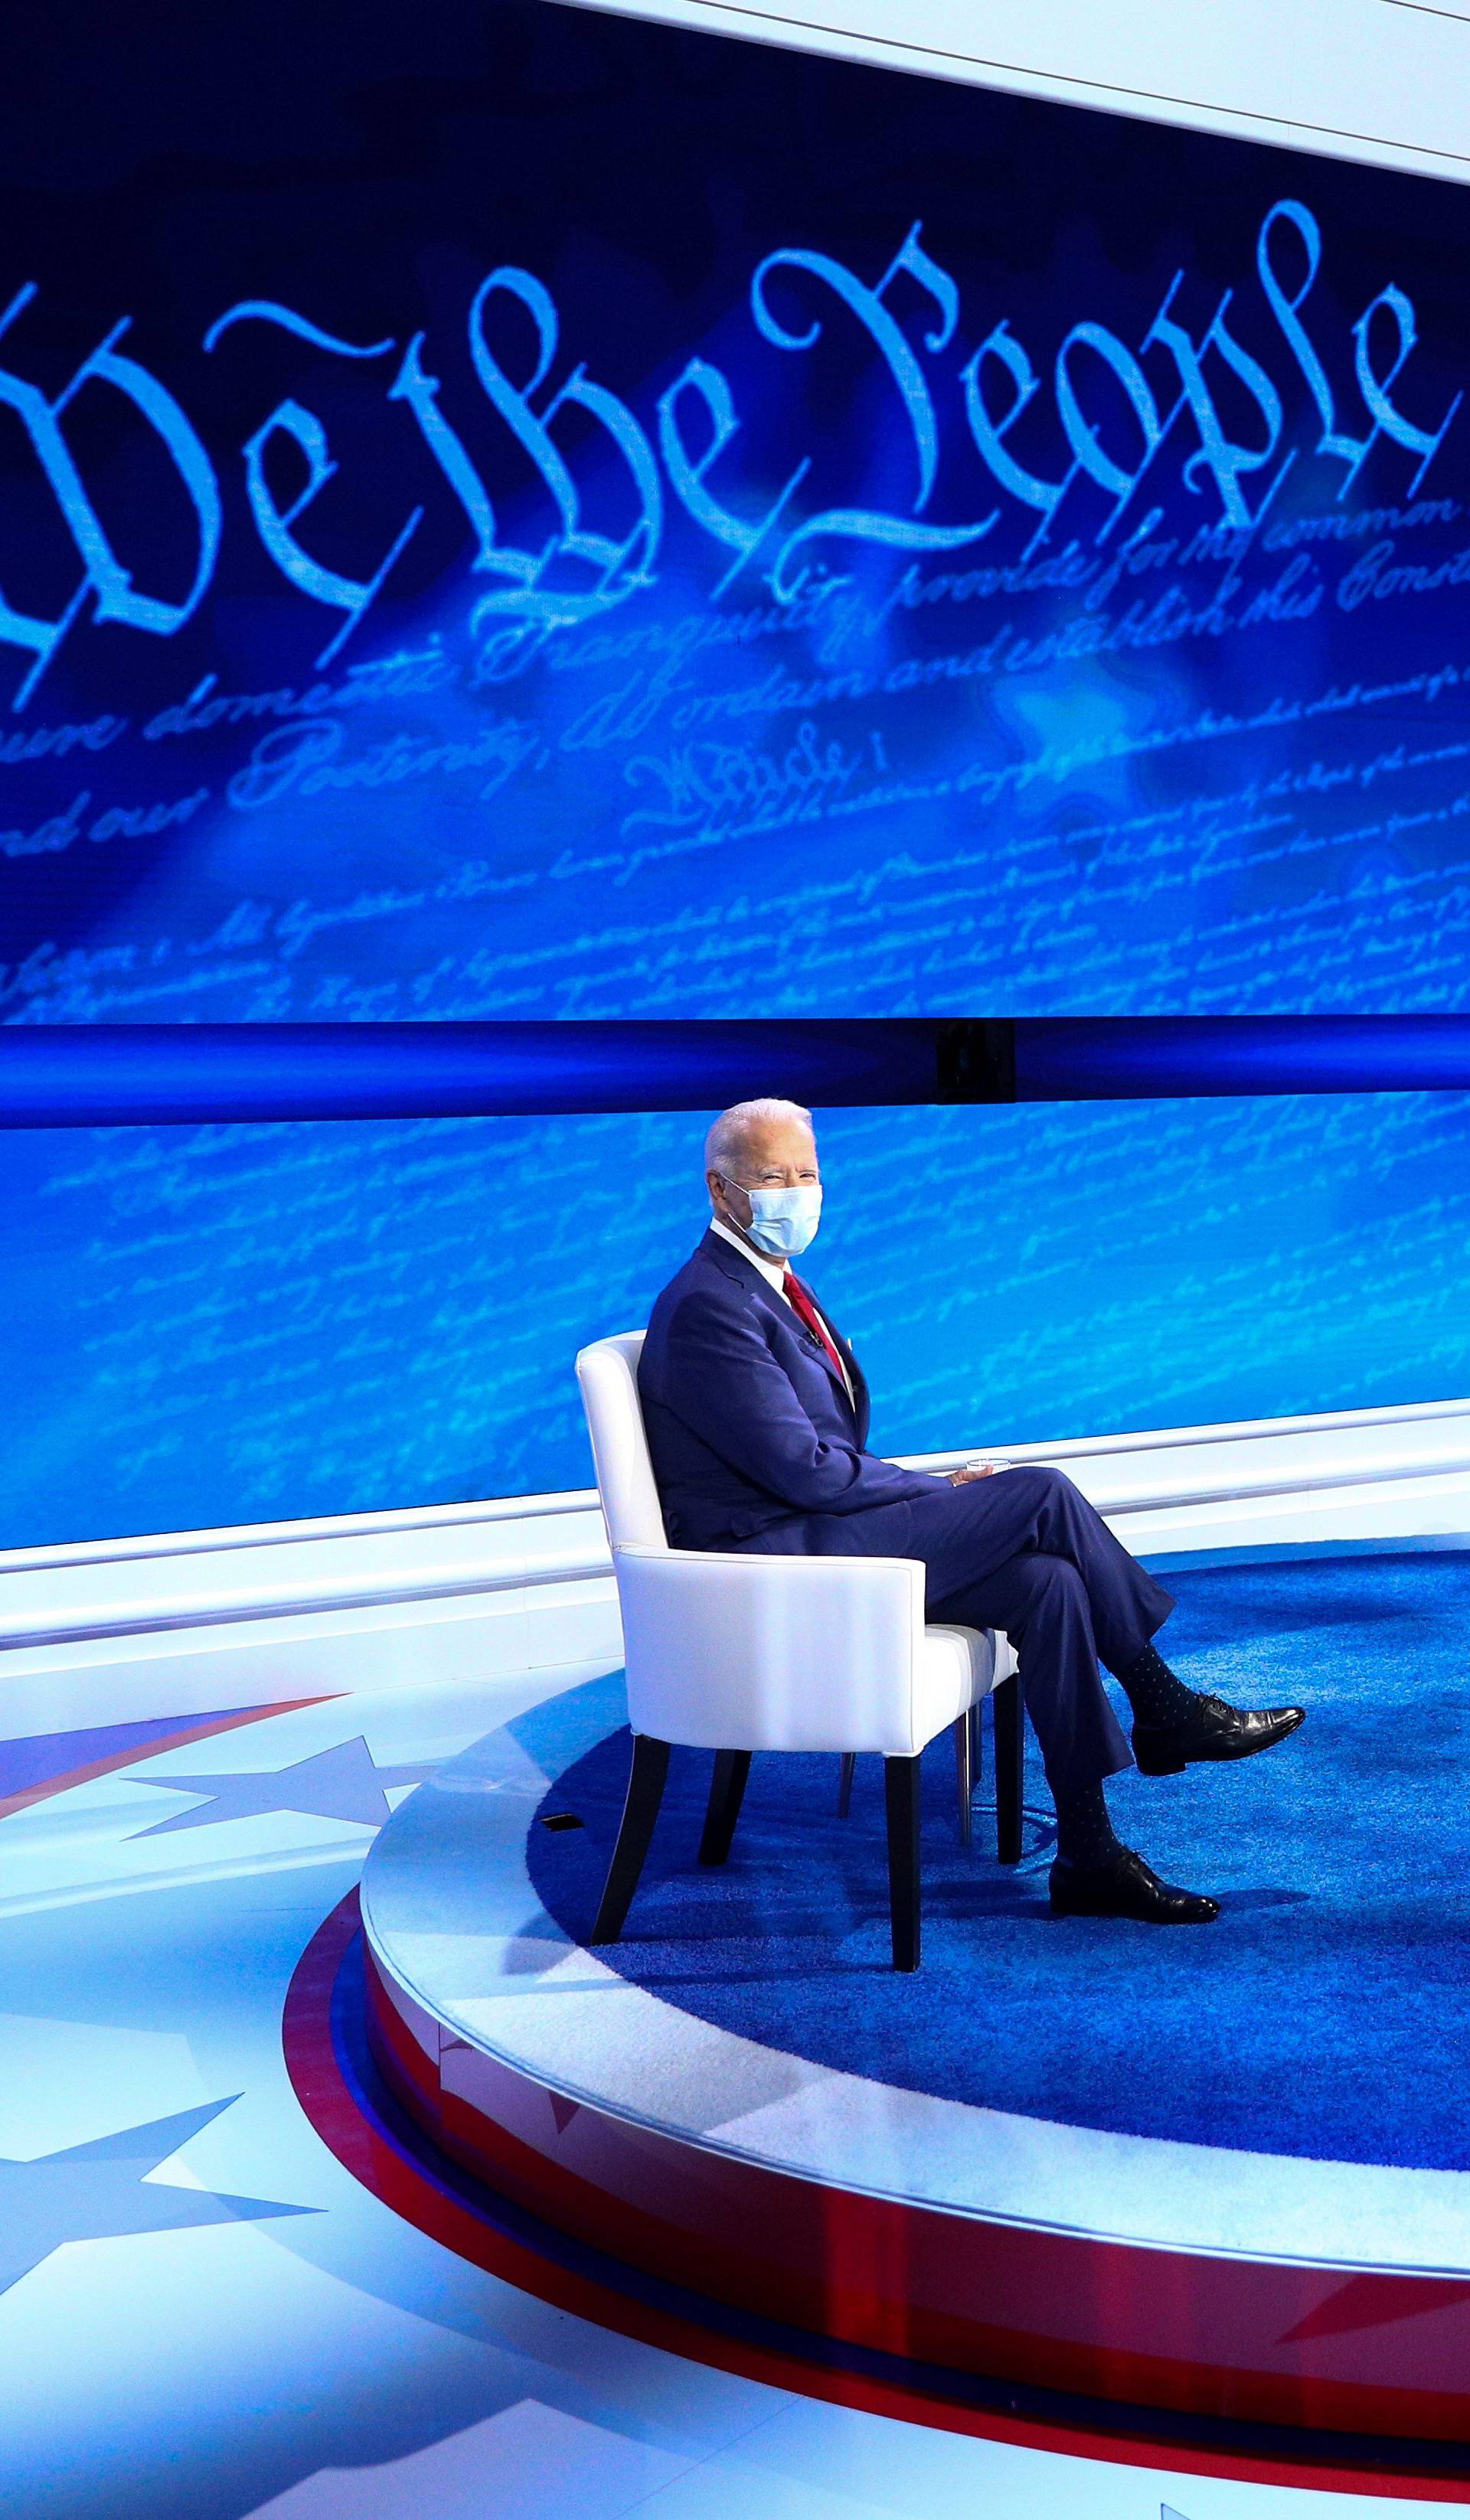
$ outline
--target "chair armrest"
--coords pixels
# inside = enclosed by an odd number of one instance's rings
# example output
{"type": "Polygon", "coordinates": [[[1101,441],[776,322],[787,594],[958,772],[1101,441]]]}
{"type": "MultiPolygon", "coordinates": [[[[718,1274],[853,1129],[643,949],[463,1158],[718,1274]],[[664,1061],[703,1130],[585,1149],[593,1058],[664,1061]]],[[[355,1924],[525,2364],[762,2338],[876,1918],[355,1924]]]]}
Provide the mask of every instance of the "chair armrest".
{"type": "Polygon", "coordinates": [[[631,1545],[614,1551],[623,1627],[630,1720],[635,1730],[674,1742],[719,1749],[867,1750],[910,1756],[923,1744],[915,1738],[915,1684],[924,1626],[925,1567],[911,1559],[673,1551],[631,1545]]]}

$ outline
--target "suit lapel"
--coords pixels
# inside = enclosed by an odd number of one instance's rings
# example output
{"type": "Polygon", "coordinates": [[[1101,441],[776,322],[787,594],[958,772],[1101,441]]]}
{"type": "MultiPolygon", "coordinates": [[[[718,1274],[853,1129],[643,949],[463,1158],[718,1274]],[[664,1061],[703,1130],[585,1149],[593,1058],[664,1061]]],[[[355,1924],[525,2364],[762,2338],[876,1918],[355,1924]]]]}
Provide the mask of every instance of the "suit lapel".
{"type": "Polygon", "coordinates": [[[799,1339],[809,1354],[820,1362],[838,1393],[861,1420],[867,1400],[866,1384],[849,1343],[834,1327],[823,1310],[823,1317],[848,1366],[852,1383],[851,1400],[822,1342],[811,1333],[787,1300],[774,1291],[754,1263],[720,1236],[709,1233],[702,1247],[730,1278],[773,1313],[785,1328],[799,1339]]]}
{"type": "Polygon", "coordinates": [[[794,1327],[810,1353],[819,1358],[844,1400],[852,1405],[858,1384],[849,1344],[836,1329],[819,1304],[818,1309],[832,1338],[848,1363],[853,1385],[851,1400],[843,1381],[842,1374],[834,1365],[824,1343],[813,1334],[791,1306],[790,1315],[794,1327]]]}
{"type": "Polygon", "coordinates": [[[833,1332],[851,1377],[852,1390],[851,1403],[858,1427],[859,1439],[864,1441],[870,1413],[870,1396],[865,1377],[850,1342],[834,1329],[833,1332]]]}

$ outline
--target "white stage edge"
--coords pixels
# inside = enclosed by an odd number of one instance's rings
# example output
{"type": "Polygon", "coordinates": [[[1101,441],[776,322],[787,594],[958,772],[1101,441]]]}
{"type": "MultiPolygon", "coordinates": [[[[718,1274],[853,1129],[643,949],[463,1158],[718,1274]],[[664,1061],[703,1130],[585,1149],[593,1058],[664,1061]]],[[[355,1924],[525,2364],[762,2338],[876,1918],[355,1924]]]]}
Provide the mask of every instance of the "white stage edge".
{"type": "MultiPolygon", "coordinates": [[[[537,1716],[534,1753],[522,1726],[497,1729],[420,1787],[378,1837],[364,1867],[361,1914],[369,1946],[408,2026],[463,2099],[475,2101],[479,2058],[528,2087],[706,2152],[850,2192],[1064,2235],[1222,2259],[1275,2260],[1320,2269],[1447,2274],[1470,2272],[1470,2171],[1384,2167],[1123,2134],[1016,2114],[837,2069],[733,2033],[638,1984],[547,1918],[527,1859],[533,1816],[556,1778],[623,1720],[620,1685],[609,1682],[537,1716]]],[[[492,2116],[505,2108],[505,2087],[491,2071],[484,2104],[492,2116]]],[[[553,2152],[565,2153],[559,2126],[541,2109],[553,2152]]]]}
{"type": "MultiPolygon", "coordinates": [[[[261,1704],[352,1688],[524,1679],[527,1703],[621,1661],[620,1632],[604,1528],[594,1490],[342,1517],[0,1552],[0,1738],[261,1704]]],[[[1006,1446],[990,1435],[947,1453],[909,1457],[919,1466],[942,1468],[984,1449],[1063,1465],[1138,1555],[1164,1563],[1229,1552],[1470,1545],[1470,1399],[1375,1410],[1006,1446]]]]}

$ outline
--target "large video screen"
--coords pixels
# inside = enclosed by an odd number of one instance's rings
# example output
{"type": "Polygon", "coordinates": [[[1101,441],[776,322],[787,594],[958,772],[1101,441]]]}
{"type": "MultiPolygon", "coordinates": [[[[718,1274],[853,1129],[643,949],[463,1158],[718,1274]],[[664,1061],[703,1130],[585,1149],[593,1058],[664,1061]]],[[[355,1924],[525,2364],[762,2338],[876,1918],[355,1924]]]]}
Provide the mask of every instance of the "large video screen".
{"type": "MultiPolygon", "coordinates": [[[[6,1442],[0,1449],[0,1529],[9,1545],[579,1487],[592,1477],[571,1363],[582,1341],[636,1326],[703,1230],[702,1119],[651,1115],[559,1120],[338,1123],[35,1133],[11,1141],[0,1194],[9,1309],[6,1442]]],[[[1470,1297],[1470,1096],[1383,1096],[817,1114],[827,1193],[822,1231],[804,1267],[861,1357],[875,1395],[873,1445],[886,1453],[968,1447],[1446,1397],[1464,1391],[1470,1297]]]]}
{"type": "MultiPolygon", "coordinates": [[[[1465,1004],[1470,898],[1469,202],[1459,188],[1068,108],[545,6],[313,12],[288,23],[224,1],[190,24],[147,6],[9,66],[0,128],[0,1020],[10,1023],[637,1015],[1428,1009],[1465,1004]]],[[[7,1311],[23,1324],[24,1431],[11,1453],[0,1542],[556,1486],[586,1476],[568,1376],[576,1339],[632,1317],[694,1232],[682,1123],[585,1122],[11,1139],[3,1148],[7,1311]]],[[[830,1237],[831,1296],[887,1370],[892,1447],[1447,1395],[1465,1383],[1451,1328],[1457,1111],[1414,1100],[1366,1105],[845,1118],[828,1133],[855,1186],[851,1232],[830,1237]],[[1229,1328],[1306,1167],[1325,1202],[1320,1263],[1285,1269],[1267,1337],[1229,1328]],[[1338,1340],[1350,1285],[1373,1327],[1338,1340]]]]}

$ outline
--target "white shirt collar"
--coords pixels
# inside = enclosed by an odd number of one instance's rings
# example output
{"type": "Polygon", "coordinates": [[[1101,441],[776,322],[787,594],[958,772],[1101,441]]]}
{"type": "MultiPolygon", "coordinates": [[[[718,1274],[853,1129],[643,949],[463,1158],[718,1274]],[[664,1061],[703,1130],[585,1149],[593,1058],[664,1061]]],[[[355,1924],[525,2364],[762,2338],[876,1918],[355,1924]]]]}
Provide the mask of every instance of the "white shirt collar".
{"type": "Polygon", "coordinates": [[[783,1260],[769,1258],[756,1250],[719,1218],[712,1218],[711,1231],[728,1243],[757,1269],[774,1292],[790,1303],[785,1285],[787,1263],[783,1260]]]}

